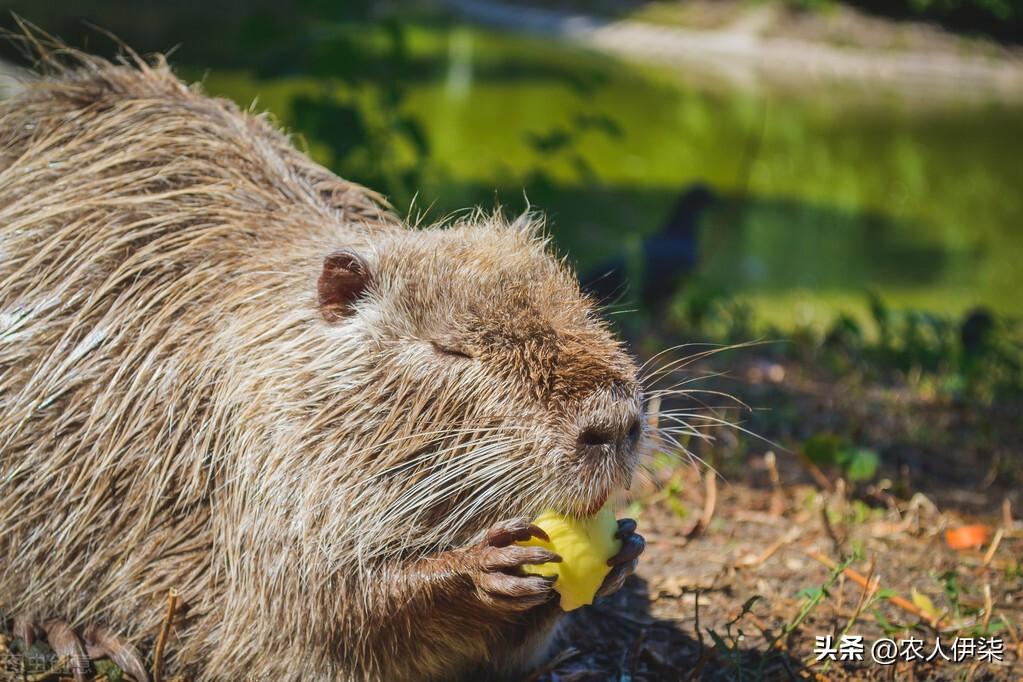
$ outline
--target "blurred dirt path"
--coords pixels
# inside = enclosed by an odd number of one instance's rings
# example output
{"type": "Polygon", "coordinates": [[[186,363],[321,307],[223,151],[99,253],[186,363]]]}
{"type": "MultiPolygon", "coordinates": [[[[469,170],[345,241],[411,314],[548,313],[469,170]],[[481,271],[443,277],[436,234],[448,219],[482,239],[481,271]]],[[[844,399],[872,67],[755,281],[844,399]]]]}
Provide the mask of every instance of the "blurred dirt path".
{"type": "Polygon", "coordinates": [[[756,9],[728,27],[717,30],[696,30],[629,20],[614,20],[531,7],[513,6],[490,0],[445,0],[446,4],[473,21],[509,29],[554,36],[611,53],[682,67],[692,72],[749,85],[766,79],[783,85],[818,84],[823,81],[844,81],[856,84],[889,86],[905,94],[919,94],[929,97],[1023,99],[1023,61],[1012,57],[991,58],[947,53],[896,52],[837,46],[805,40],[758,35],[769,8],[756,9]]]}

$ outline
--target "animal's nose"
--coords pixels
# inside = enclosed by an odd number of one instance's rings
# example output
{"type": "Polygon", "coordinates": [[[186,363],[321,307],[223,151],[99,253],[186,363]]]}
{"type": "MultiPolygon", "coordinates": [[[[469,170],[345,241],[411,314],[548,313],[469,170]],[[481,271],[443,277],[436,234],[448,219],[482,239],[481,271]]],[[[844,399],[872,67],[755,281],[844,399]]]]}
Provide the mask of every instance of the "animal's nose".
{"type": "Polygon", "coordinates": [[[577,440],[577,447],[583,455],[606,448],[615,451],[623,448],[635,446],[641,436],[642,428],[639,413],[630,410],[620,414],[607,416],[583,427],[579,433],[577,440]]]}

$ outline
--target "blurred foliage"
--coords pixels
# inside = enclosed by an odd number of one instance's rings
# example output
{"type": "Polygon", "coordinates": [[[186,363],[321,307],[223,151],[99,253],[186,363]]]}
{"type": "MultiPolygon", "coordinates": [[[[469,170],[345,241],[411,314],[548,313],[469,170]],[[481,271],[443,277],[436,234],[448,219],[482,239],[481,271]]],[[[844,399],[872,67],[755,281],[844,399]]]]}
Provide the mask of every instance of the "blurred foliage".
{"type": "Polygon", "coordinates": [[[856,447],[844,439],[832,433],[821,433],[810,437],[803,445],[803,454],[816,465],[824,467],[833,467],[839,469],[847,480],[857,483],[869,481],[876,476],[881,461],[879,456],[873,449],[856,447]]]}
{"type": "Polygon", "coordinates": [[[324,150],[319,160],[346,177],[378,190],[401,207],[409,205],[422,182],[430,157],[430,143],[418,118],[406,111],[408,84],[418,71],[414,57],[409,53],[406,27],[393,6],[363,0],[336,2],[325,0],[302,0],[299,11],[290,15],[283,28],[278,24],[278,12],[270,8],[250,14],[240,27],[239,40],[245,52],[264,55],[257,63],[257,73],[264,78],[296,71],[320,80],[314,91],[296,93],[290,101],[289,125],[324,150]]]}
{"type": "MultiPolygon", "coordinates": [[[[924,391],[952,399],[975,401],[985,404],[1023,401],[1023,319],[997,314],[981,306],[967,311],[960,319],[914,309],[897,310],[890,307],[876,291],[865,296],[870,314],[865,321],[847,313],[838,313],[832,323],[823,329],[803,325],[786,331],[757,318],[752,306],[723,292],[689,290],[674,312],[675,332],[683,336],[703,338],[720,343],[741,343],[757,338],[772,340],[786,339],[787,343],[769,343],[763,350],[821,367],[836,376],[856,373],[873,382],[911,381],[924,391]]],[[[840,447],[835,443],[833,456],[823,458],[841,464],[840,447]]]]}
{"type": "MultiPolygon", "coordinates": [[[[1023,4],[1018,0],[848,0],[847,4],[853,4],[874,13],[896,18],[912,18],[936,21],[952,30],[987,34],[993,37],[1016,42],[1023,40],[1023,4]]],[[[836,0],[788,0],[789,4],[805,9],[823,10],[840,3],[836,0]]]]}
{"type": "Polygon", "coordinates": [[[223,3],[175,2],[160,0],[127,4],[110,0],[88,0],[60,7],[16,0],[2,5],[71,44],[86,46],[92,51],[112,56],[118,46],[93,27],[98,25],[140,53],[173,49],[173,64],[190,74],[190,64],[205,69],[212,66],[250,69],[264,79],[299,72],[319,79],[316,88],[293,95],[286,111],[273,112],[325,152],[319,160],[347,177],[377,189],[401,206],[408,206],[420,185],[430,153],[429,141],[419,120],[408,112],[405,101],[409,79],[414,80],[419,68],[407,50],[406,25],[398,19],[397,6],[363,0],[344,2],[305,0],[296,3],[232,0],[223,3]]]}
{"type": "MultiPolygon", "coordinates": [[[[680,195],[699,183],[709,186],[722,202],[701,219],[697,270],[684,280],[694,292],[723,292],[737,301],[726,336],[738,338],[752,313],[788,331],[814,321],[821,326],[839,310],[862,322],[866,311],[858,291],[873,285],[894,305],[955,316],[981,301],[999,313],[1023,313],[1016,289],[1023,244],[1017,225],[1023,199],[1017,190],[1023,181],[1023,119],[1018,106],[974,102],[932,112],[905,106],[896,94],[827,88],[787,97],[693,86],[675,77],[558,43],[471,27],[436,9],[408,3],[236,0],[219,3],[161,0],[127,4],[108,0],[56,3],[10,0],[4,4],[75,45],[112,55],[116,46],[82,21],[108,28],[142,53],[175,47],[172,62],[185,79],[202,80],[206,91],[272,114],[317,161],[388,196],[399,212],[429,222],[470,205],[501,206],[510,214],[531,207],[545,212],[557,244],[584,274],[611,260],[639,252],[644,242],[663,229],[680,195]]],[[[621,307],[634,308],[627,291],[621,307]]]]}

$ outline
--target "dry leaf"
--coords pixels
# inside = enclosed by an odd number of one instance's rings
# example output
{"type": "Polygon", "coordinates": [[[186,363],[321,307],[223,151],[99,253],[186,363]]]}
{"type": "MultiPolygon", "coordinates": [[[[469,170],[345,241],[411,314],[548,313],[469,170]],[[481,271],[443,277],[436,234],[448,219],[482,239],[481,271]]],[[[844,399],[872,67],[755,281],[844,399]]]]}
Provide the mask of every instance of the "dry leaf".
{"type": "Polygon", "coordinates": [[[935,620],[941,616],[941,614],[936,607],[930,598],[920,592],[915,587],[911,587],[911,597],[912,603],[933,620],[935,620]]]}

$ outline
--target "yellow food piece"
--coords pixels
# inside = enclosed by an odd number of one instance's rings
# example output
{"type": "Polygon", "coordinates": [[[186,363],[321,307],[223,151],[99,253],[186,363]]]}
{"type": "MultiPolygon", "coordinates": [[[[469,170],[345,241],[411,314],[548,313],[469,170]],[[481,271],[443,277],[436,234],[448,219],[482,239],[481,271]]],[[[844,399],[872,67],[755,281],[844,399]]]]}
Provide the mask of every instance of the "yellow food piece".
{"type": "Polygon", "coordinates": [[[539,546],[550,550],[561,556],[563,562],[523,566],[526,572],[550,577],[557,576],[554,588],[560,595],[560,606],[565,611],[570,611],[593,602],[596,593],[610,569],[606,562],[621,549],[621,541],[613,536],[617,530],[617,522],[611,509],[605,506],[592,517],[581,519],[566,516],[553,511],[542,513],[533,523],[549,534],[550,542],[535,537],[517,544],[525,546],[539,546]]]}

